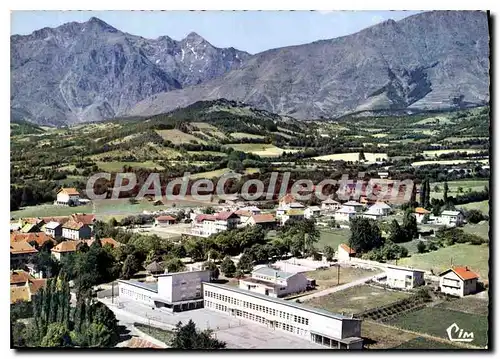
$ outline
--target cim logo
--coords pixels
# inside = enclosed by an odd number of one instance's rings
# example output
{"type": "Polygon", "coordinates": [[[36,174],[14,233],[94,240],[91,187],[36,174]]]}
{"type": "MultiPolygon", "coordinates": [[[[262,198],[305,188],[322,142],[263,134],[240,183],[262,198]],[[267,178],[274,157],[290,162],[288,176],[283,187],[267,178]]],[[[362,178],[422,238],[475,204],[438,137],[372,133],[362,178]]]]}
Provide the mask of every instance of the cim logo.
{"type": "Polygon", "coordinates": [[[448,335],[449,340],[455,342],[472,342],[474,339],[474,333],[465,331],[464,330],[459,328],[459,326],[455,323],[454,323],[446,329],[446,331],[448,335]]]}

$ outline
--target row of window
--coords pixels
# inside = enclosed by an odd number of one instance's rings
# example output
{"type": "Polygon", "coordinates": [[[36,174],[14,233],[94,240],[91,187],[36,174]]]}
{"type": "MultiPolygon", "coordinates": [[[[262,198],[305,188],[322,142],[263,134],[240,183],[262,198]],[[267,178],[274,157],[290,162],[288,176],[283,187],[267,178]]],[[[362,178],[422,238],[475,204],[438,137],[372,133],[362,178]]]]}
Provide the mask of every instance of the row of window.
{"type": "Polygon", "coordinates": [[[309,325],[309,319],[304,317],[299,316],[286,312],[278,310],[265,306],[241,300],[225,295],[218,293],[216,293],[206,290],[204,294],[206,298],[213,298],[223,302],[260,312],[277,317],[281,318],[288,321],[292,321],[301,324],[305,325],[309,325]]]}
{"type": "Polygon", "coordinates": [[[136,300],[149,301],[151,300],[151,297],[146,295],[135,292],[125,288],[121,288],[120,290],[122,294],[127,296],[135,298],[136,300]]]}
{"type": "MultiPolygon", "coordinates": [[[[267,325],[269,321],[264,317],[248,312],[238,309],[234,310],[234,314],[238,317],[256,322],[267,325]]],[[[275,321],[274,324],[275,328],[293,333],[298,335],[305,336],[308,334],[308,331],[295,326],[277,321],[275,321]]],[[[229,312],[228,307],[221,304],[209,301],[205,301],[205,307],[213,309],[224,312],[229,312]]]]}

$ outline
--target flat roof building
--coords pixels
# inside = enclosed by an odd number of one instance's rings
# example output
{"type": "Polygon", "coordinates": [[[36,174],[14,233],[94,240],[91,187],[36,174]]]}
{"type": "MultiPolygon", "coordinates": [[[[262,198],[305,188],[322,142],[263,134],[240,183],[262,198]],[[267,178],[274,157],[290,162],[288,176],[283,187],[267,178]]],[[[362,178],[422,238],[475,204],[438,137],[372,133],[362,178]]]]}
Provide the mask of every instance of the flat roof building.
{"type": "Polygon", "coordinates": [[[288,273],[269,267],[262,267],[253,271],[251,277],[242,279],[239,282],[239,288],[255,292],[273,297],[280,297],[296,293],[307,291],[309,280],[301,273],[288,273]]]}
{"type": "Polygon", "coordinates": [[[361,320],[302,305],[295,302],[274,298],[261,294],[226,285],[210,283],[203,283],[204,307],[208,309],[223,313],[240,319],[254,322],[264,326],[271,330],[280,330],[293,334],[329,348],[348,349],[362,349],[363,341],[361,337],[361,320]]]}
{"type": "Polygon", "coordinates": [[[158,282],[142,282],[130,280],[119,280],[119,297],[121,301],[133,300],[158,308],[162,308],[173,312],[182,311],[199,308],[203,307],[202,282],[210,282],[210,271],[188,271],[182,272],[161,274],[157,276],[158,282]]]}

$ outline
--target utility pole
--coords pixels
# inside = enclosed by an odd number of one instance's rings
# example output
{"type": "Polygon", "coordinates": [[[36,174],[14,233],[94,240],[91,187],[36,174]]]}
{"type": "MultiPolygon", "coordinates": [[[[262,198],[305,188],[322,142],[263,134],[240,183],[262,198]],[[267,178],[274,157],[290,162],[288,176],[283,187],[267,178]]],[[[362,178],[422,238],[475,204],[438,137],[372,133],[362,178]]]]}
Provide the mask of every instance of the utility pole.
{"type": "Polygon", "coordinates": [[[112,281],[112,289],[111,287],[112,292],[111,294],[112,304],[114,304],[114,281],[112,281]]]}
{"type": "Polygon", "coordinates": [[[341,265],[337,264],[337,285],[341,284],[340,283],[340,266],[341,265]]]}

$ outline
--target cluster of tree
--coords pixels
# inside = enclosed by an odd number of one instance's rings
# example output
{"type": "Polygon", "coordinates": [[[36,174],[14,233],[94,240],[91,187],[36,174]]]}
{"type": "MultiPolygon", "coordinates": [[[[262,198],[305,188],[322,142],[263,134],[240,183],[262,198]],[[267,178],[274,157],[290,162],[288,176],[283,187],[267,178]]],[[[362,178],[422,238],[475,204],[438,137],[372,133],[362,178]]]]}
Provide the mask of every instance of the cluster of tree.
{"type": "Polygon", "coordinates": [[[208,329],[201,331],[197,329],[195,323],[190,319],[189,322],[184,326],[180,321],[176,326],[172,340],[169,344],[172,349],[212,350],[223,349],[226,347],[226,343],[212,337],[213,331],[208,329]]]}
{"type": "Polygon", "coordinates": [[[78,296],[76,308],[70,308],[70,293],[68,281],[63,277],[48,279],[46,287],[41,289],[32,299],[32,303],[27,304],[32,306],[32,315],[27,323],[19,321],[15,314],[11,316],[12,341],[15,347],[101,347],[109,347],[114,346],[118,338],[118,332],[117,321],[113,312],[103,304],[99,302],[95,302],[87,296],[78,296]]]}
{"type": "Polygon", "coordinates": [[[432,241],[428,241],[427,244],[422,241],[419,241],[417,244],[417,249],[418,253],[421,253],[434,251],[438,249],[438,245],[434,242],[432,241]]]}
{"type": "Polygon", "coordinates": [[[376,261],[383,262],[388,260],[392,260],[407,257],[408,255],[408,249],[402,246],[396,244],[389,240],[386,240],[382,246],[375,248],[363,255],[363,258],[376,261]]]}
{"type": "Polygon", "coordinates": [[[413,239],[418,237],[418,230],[416,218],[411,207],[405,211],[403,219],[403,224],[404,225],[400,226],[398,221],[394,219],[389,226],[389,235],[388,239],[395,243],[401,243],[410,241],[413,239]]]}
{"type": "Polygon", "coordinates": [[[448,246],[453,245],[456,243],[468,243],[474,245],[480,245],[488,242],[488,240],[477,235],[472,234],[464,232],[461,228],[440,228],[436,233],[436,239],[443,245],[448,246]]]}

